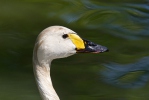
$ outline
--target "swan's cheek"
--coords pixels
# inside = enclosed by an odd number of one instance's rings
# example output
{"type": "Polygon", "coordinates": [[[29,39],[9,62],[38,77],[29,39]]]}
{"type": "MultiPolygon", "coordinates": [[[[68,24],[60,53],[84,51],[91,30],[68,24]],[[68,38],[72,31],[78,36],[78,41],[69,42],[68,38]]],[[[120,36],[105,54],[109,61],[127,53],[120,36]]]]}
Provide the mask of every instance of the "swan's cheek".
{"type": "Polygon", "coordinates": [[[70,50],[71,48],[70,53],[71,54],[75,54],[76,52],[76,47],[72,42],[70,50]]]}
{"type": "Polygon", "coordinates": [[[74,44],[67,44],[67,47],[65,47],[63,52],[62,52],[64,57],[66,57],[76,54],[76,52],[75,48],[76,48],[74,44]]]}
{"type": "Polygon", "coordinates": [[[73,51],[69,52],[70,55],[76,54],[76,50],[71,50],[73,51]]]}

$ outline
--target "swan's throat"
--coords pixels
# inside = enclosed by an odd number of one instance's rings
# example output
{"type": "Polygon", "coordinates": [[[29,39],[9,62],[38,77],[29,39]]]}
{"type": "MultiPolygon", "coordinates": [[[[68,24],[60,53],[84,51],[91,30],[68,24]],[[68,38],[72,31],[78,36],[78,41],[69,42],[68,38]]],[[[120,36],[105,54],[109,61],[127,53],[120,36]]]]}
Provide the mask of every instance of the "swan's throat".
{"type": "Polygon", "coordinates": [[[34,64],[34,71],[38,87],[38,88],[43,100],[59,100],[59,98],[53,87],[50,75],[50,64],[44,64],[40,65],[34,64]]]}

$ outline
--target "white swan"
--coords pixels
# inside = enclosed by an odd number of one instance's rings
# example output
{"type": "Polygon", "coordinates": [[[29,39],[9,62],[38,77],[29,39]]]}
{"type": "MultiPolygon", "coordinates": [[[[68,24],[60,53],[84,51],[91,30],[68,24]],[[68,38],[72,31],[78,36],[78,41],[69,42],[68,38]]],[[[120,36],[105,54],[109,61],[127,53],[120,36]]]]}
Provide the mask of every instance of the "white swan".
{"type": "Polygon", "coordinates": [[[103,46],[99,45],[96,44],[87,40],[84,40],[79,37],[75,32],[65,27],[61,26],[51,26],[42,31],[39,35],[35,44],[33,55],[34,72],[38,87],[39,90],[42,98],[44,100],[60,100],[56,92],[53,87],[50,75],[50,66],[53,59],[62,58],[67,57],[76,53],[77,52],[90,52],[97,53],[107,51],[107,48],[103,46]]]}

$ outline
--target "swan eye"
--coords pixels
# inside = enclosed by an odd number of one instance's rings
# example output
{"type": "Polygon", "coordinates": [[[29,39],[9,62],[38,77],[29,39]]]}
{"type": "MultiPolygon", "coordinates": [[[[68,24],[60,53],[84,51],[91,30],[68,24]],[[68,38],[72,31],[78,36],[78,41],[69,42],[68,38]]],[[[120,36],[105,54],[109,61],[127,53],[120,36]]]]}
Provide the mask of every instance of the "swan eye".
{"type": "Polygon", "coordinates": [[[62,37],[65,39],[68,37],[67,33],[66,35],[65,33],[62,37]]]}

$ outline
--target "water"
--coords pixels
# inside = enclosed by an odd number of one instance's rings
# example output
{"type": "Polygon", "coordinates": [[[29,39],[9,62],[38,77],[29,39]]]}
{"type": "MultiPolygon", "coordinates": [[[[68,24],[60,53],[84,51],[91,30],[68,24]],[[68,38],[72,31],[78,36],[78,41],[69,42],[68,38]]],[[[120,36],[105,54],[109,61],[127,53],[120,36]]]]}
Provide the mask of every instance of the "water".
{"type": "Polygon", "coordinates": [[[0,51],[0,63],[1,67],[0,74],[0,100],[41,100],[36,85],[32,69],[32,52],[37,35],[45,28],[52,25],[60,25],[68,27],[77,32],[80,36],[84,38],[105,46],[109,48],[110,52],[99,54],[78,54],[68,58],[55,60],[52,64],[51,74],[54,86],[61,100],[148,100],[149,78],[149,51],[149,5],[149,0],[131,0],[120,1],[114,0],[105,2],[104,0],[81,0],[43,0],[29,0],[19,1],[15,0],[11,1],[7,1],[1,0],[0,7],[0,51]]]}

